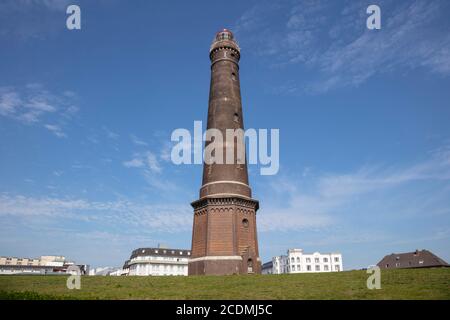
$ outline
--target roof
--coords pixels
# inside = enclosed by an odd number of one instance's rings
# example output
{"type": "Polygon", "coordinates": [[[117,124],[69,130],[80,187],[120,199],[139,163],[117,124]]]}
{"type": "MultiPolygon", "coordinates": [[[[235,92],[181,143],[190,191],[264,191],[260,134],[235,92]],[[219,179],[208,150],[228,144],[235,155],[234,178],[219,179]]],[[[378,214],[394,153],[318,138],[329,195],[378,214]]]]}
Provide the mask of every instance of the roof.
{"type": "Polygon", "coordinates": [[[273,265],[272,261],[268,261],[270,262],[267,262],[262,265],[262,269],[272,268],[273,266],[273,265]]]}
{"type": "Polygon", "coordinates": [[[316,251],[312,253],[305,253],[303,249],[297,248],[291,248],[287,250],[287,253],[301,253],[306,256],[309,255],[343,255],[339,252],[327,252],[323,253],[316,251]]]}
{"type": "Polygon", "coordinates": [[[218,31],[216,34],[216,35],[223,32],[227,32],[231,34],[233,34],[229,29],[223,28],[223,29],[218,31]]]}
{"type": "Polygon", "coordinates": [[[133,251],[131,255],[130,260],[136,257],[141,256],[151,256],[149,255],[157,256],[161,256],[182,257],[190,257],[191,250],[183,249],[158,248],[140,248],[133,250],[133,251]]]}
{"type": "Polygon", "coordinates": [[[448,267],[449,265],[442,259],[435,255],[431,252],[427,250],[417,250],[413,252],[401,253],[393,253],[384,257],[377,265],[381,268],[387,269],[394,268],[410,268],[433,267],[448,267]]]}

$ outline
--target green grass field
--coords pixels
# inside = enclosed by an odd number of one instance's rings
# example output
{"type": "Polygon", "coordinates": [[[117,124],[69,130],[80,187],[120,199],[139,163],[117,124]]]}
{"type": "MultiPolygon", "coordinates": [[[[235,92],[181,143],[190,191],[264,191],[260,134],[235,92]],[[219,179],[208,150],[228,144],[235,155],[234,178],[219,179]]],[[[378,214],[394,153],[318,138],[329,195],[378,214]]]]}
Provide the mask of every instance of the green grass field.
{"type": "Polygon", "coordinates": [[[367,290],[366,281],[369,275],[363,271],[354,271],[335,273],[285,275],[177,277],[124,277],[82,276],[80,290],[69,290],[66,286],[67,276],[0,276],[0,299],[217,299],[221,300],[232,299],[445,299],[450,300],[450,268],[444,269],[418,269],[383,271],[381,277],[381,290],[367,290]]]}

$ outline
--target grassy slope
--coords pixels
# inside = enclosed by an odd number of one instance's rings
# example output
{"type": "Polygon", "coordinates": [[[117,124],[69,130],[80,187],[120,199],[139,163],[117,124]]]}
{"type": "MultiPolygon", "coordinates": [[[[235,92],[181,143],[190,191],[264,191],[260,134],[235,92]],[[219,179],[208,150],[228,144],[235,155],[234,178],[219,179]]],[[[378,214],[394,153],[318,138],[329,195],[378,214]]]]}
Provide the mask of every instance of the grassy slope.
{"type": "Polygon", "coordinates": [[[0,298],[25,299],[221,299],[375,299],[450,299],[450,268],[444,269],[418,269],[383,271],[381,279],[382,290],[369,290],[365,287],[368,274],[363,271],[354,271],[334,273],[283,275],[249,276],[216,276],[194,277],[81,277],[81,290],[67,290],[66,285],[67,276],[0,276],[0,298]]]}

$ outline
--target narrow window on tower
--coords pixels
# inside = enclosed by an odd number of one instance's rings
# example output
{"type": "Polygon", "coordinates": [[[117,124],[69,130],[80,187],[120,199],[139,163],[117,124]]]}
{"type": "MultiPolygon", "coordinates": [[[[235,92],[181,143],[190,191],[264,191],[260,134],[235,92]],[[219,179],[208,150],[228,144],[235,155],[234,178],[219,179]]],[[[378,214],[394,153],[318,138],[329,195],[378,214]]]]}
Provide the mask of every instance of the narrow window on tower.
{"type": "Polygon", "coordinates": [[[239,114],[238,113],[234,113],[234,121],[238,123],[239,121],[239,114]]]}
{"type": "Polygon", "coordinates": [[[237,80],[236,75],[237,74],[233,72],[232,74],[231,72],[231,77],[233,81],[236,81],[237,80]]]}
{"type": "Polygon", "coordinates": [[[242,223],[245,228],[248,228],[249,224],[249,223],[248,219],[244,219],[243,218],[242,223]]]}

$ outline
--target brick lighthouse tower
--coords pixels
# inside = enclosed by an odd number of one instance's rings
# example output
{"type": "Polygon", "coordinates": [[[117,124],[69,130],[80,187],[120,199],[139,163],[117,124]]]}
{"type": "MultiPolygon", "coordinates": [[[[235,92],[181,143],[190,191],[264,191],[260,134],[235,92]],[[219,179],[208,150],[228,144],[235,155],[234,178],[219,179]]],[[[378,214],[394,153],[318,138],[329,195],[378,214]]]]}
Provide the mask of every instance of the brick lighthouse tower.
{"type": "MultiPolygon", "coordinates": [[[[200,189],[200,198],[192,203],[194,210],[194,217],[192,239],[192,251],[188,269],[190,275],[252,274],[261,272],[261,263],[258,250],[256,219],[256,212],[259,207],[258,201],[251,198],[251,189],[249,185],[247,167],[244,154],[244,160],[238,161],[239,155],[238,148],[242,146],[245,154],[245,141],[236,139],[234,145],[234,162],[223,161],[222,163],[204,163],[202,185],[200,189]]],[[[211,74],[207,129],[218,129],[226,138],[226,129],[243,129],[243,122],[239,75],[240,49],[231,31],[224,29],[217,33],[210,48],[211,74]]],[[[227,151],[227,141],[221,145],[224,159],[227,151]]]]}

